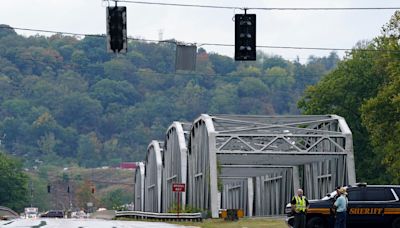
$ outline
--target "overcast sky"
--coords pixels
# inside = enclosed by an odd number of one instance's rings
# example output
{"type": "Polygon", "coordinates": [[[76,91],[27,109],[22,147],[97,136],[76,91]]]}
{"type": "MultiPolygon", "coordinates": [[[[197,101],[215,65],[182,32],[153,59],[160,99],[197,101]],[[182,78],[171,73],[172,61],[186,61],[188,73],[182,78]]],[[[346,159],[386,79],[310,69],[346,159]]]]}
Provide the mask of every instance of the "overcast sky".
{"type": "MultiPolygon", "coordinates": [[[[369,40],[378,35],[382,27],[390,18],[395,10],[353,11],[258,11],[248,11],[257,14],[257,45],[351,48],[360,40],[369,40]]],[[[242,13],[238,10],[178,7],[120,3],[121,6],[127,6],[128,22],[128,36],[159,40],[160,30],[164,39],[174,38],[180,41],[200,43],[234,43],[234,23],[232,19],[235,13],[242,13]]],[[[0,24],[7,24],[14,27],[41,29],[90,34],[104,34],[106,29],[106,20],[105,15],[107,3],[99,0],[2,0],[0,4],[0,24]]],[[[388,0],[382,1],[370,0],[213,0],[142,0],[150,2],[160,2],[248,7],[395,7],[400,6],[400,1],[388,0]]],[[[298,55],[303,63],[309,55],[324,56],[330,51],[270,49],[262,49],[265,53],[280,55],[293,61],[298,55]]],[[[233,56],[234,47],[226,47],[204,46],[207,51],[233,56]]],[[[20,34],[29,35],[33,34],[25,31],[16,31],[20,34]]]]}

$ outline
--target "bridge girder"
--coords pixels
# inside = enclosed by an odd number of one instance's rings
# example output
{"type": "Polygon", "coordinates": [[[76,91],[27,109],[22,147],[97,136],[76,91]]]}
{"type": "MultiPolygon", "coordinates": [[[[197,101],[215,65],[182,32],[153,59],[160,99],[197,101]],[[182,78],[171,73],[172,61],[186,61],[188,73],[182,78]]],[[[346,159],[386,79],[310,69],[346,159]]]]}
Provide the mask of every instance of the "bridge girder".
{"type": "MultiPolygon", "coordinates": [[[[189,187],[188,203],[196,207],[204,209],[211,209],[213,218],[218,216],[218,193],[217,184],[219,176],[232,172],[232,165],[272,165],[293,166],[297,170],[292,177],[293,183],[292,194],[299,185],[298,166],[304,166],[304,182],[312,194],[310,198],[318,197],[322,192],[315,188],[319,188],[318,183],[322,183],[325,187],[334,184],[341,185],[355,183],[355,177],[354,162],[351,132],[343,118],[335,115],[305,116],[257,116],[223,115],[211,116],[204,114],[193,122],[189,142],[188,175],[190,180],[189,187]],[[333,177],[332,168],[339,164],[343,164],[344,171],[333,177]],[[316,170],[315,176],[310,174],[316,170]],[[326,169],[321,167],[331,167],[326,169]],[[329,177],[327,172],[331,172],[329,177]]],[[[261,172],[253,171],[255,176],[264,177],[268,172],[260,176],[261,172]]],[[[244,172],[249,172],[248,175],[244,174],[242,176],[251,176],[249,169],[242,167],[244,172]]],[[[232,173],[232,177],[238,176],[232,173]]],[[[275,171],[279,171],[278,167],[275,171]]]]}
{"type": "MultiPolygon", "coordinates": [[[[187,123],[173,122],[166,132],[165,143],[164,141],[163,160],[164,165],[163,170],[163,177],[162,181],[163,187],[163,194],[162,199],[163,203],[162,208],[163,206],[162,212],[168,212],[172,205],[177,202],[176,193],[172,192],[172,183],[182,183],[186,184],[187,180],[187,143],[188,133],[191,125],[187,123]]],[[[183,210],[185,208],[186,200],[186,192],[181,193],[180,204],[183,210]]]]}
{"type": "Polygon", "coordinates": [[[148,145],[145,165],[145,204],[144,211],[149,212],[161,212],[161,206],[162,176],[162,154],[163,142],[158,141],[154,140],[148,145]]]}
{"type": "Polygon", "coordinates": [[[134,202],[135,210],[139,211],[143,211],[144,209],[144,200],[145,178],[145,166],[143,162],[138,162],[137,165],[137,167],[135,171],[134,185],[135,187],[134,198],[134,202]]]}

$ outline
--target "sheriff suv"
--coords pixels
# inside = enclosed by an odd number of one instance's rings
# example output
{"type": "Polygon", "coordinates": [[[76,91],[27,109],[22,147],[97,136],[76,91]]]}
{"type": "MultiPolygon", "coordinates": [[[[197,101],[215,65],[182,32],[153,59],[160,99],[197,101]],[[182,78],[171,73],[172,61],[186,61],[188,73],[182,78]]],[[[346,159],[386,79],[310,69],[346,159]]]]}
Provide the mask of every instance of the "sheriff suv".
{"type": "MultiPolygon", "coordinates": [[[[347,218],[347,223],[349,227],[363,227],[400,228],[400,186],[384,185],[375,185],[357,184],[357,186],[347,186],[348,199],[347,218]]],[[[307,214],[307,228],[330,228],[334,222],[334,217],[331,209],[335,199],[336,191],[334,191],[323,198],[319,200],[309,200],[310,205],[307,214]]],[[[290,228],[293,224],[293,216],[291,212],[291,207],[290,203],[286,207],[286,222],[290,228]]]]}

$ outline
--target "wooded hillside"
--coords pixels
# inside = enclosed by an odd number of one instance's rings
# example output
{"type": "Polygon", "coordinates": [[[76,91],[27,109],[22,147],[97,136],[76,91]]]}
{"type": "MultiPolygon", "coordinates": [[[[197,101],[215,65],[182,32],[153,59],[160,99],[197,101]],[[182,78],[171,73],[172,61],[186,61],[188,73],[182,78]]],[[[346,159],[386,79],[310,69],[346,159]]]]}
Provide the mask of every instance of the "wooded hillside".
{"type": "Polygon", "coordinates": [[[168,43],[148,43],[133,41],[129,43],[129,53],[122,55],[106,54],[106,43],[103,37],[86,37],[82,39],[58,34],[48,37],[38,35],[26,37],[17,34],[11,29],[2,28],[0,32],[0,135],[4,149],[9,153],[24,158],[27,163],[32,165],[38,159],[48,163],[65,165],[71,163],[86,167],[92,167],[117,164],[121,161],[144,160],[147,144],[153,139],[163,139],[166,129],[174,120],[191,121],[201,113],[250,114],[299,114],[296,104],[306,87],[319,81],[322,76],[334,68],[339,59],[335,53],[323,58],[310,57],[308,64],[302,64],[297,61],[288,61],[278,56],[270,56],[260,52],[256,62],[238,63],[231,58],[214,53],[208,53],[205,49],[199,48],[197,56],[197,70],[193,73],[174,73],[175,45],[168,43]]]}

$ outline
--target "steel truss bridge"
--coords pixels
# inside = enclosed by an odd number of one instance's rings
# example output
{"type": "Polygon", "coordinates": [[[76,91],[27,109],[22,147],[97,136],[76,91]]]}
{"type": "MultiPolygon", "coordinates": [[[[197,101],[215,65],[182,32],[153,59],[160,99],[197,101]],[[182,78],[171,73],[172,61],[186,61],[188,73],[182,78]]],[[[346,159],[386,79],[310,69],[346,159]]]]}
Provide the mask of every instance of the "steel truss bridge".
{"type": "Polygon", "coordinates": [[[203,114],[192,123],[173,122],[167,130],[163,141],[154,140],[149,144],[145,161],[140,163],[135,175],[135,202],[136,210],[149,212],[166,213],[176,204],[176,193],[172,193],[172,183],[185,183],[187,187],[181,198],[181,205],[210,211],[213,218],[218,218],[219,209],[243,209],[247,216],[279,215],[284,213],[284,208],[298,188],[303,188],[306,196],[310,199],[320,198],[336,186],[356,183],[352,134],[344,118],[336,115],[257,116],[243,115],[211,115],[203,114]]]}

